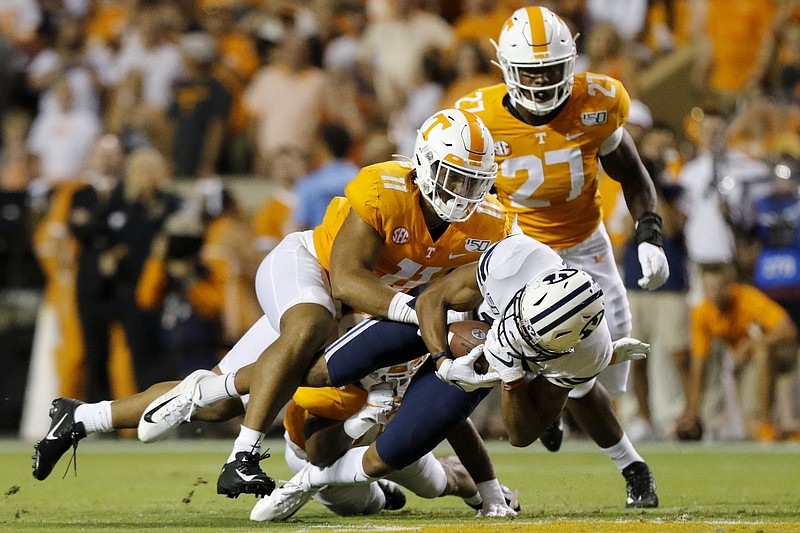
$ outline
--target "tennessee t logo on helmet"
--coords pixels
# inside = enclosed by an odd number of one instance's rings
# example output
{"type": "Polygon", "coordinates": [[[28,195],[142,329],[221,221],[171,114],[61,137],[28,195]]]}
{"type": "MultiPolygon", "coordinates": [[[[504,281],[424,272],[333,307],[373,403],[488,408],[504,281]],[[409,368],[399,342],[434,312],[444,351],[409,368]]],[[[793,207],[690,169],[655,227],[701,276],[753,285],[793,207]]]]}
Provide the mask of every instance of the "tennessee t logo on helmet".
{"type": "Polygon", "coordinates": [[[496,49],[497,63],[501,68],[509,95],[514,102],[536,115],[545,115],[559,107],[569,96],[572,90],[574,61],[577,54],[573,35],[563,20],[547,8],[535,6],[517,9],[504,25],[498,42],[492,41],[496,49]]]}
{"type": "Polygon", "coordinates": [[[493,140],[489,131],[478,117],[470,112],[453,109],[446,109],[435,114],[423,123],[418,131],[412,161],[416,175],[415,179],[422,195],[442,220],[449,222],[462,222],[469,218],[489,191],[497,175],[493,140]]]}

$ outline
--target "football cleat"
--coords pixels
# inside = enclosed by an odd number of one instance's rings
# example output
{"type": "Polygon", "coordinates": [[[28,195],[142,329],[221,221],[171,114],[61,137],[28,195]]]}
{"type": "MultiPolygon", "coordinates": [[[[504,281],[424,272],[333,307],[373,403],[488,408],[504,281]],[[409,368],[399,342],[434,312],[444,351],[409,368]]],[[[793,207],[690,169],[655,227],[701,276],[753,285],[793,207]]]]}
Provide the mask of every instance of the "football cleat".
{"type": "Polygon", "coordinates": [[[78,442],[87,436],[83,422],[76,422],[74,416],[76,408],[84,402],[66,397],[53,400],[49,415],[51,419],[51,424],[48,432],[45,437],[36,444],[33,459],[33,476],[40,481],[47,478],[63,454],[71,447],[76,451],[78,442]]]}
{"type": "Polygon", "coordinates": [[[564,432],[563,431],[563,424],[562,417],[560,414],[555,422],[540,434],[539,439],[543,446],[548,450],[552,452],[556,452],[560,449],[563,439],[564,432]]]}
{"type": "Polygon", "coordinates": [[[259,462],[263,459],[269,457],[269,453],[251,453],[242,451],[235,454],[235,459],[225,464],[222,469],[217,484],[217,493],[232,498],[236,498],[241,494],[253,494],[259,497],[269,496],[276,487],[273,479],[266,475],[260,467],[259,462]]]}
{"type": "Polygon", "coordinates": [[[384,494],[385,500],[384,510],[393,511],[402,509],[406,505],[407,499],[405,494],[402,490],[399,485],[389,480],[381,479],[377,481],[378,486],[384,494]]]}
{"type": "Polygon", "coordinates": [[[312,487],[309,476],[310,463],[306,465],[280,488],[274,490],[270,496],[257,502],[250,514],[250,519],[254,521],[276,521],[288,519],[313,498],[316,493],[324,487],[312,487]]]}
{"type": "Polygon", "coordinates": [[[627,494],[626,503],[626,508],[658,508],[659,502],[656,492],[656,484],[651,471],[646,463],[637,461],[624,468],[622,473],[626,480],[626,490],[627,494]]]}
{"type": "Polygon", "coordinates": [[[177,385],[157,398],[147,406],[138,424],[138,437],[142,442],[151,443],[165,438],[173,428],[182,423],[190,421],[193,414],[197,409],[198,392],[197,385],[202,379],[218,376],[214,372],[206,370],[196,370],[177,385]]]}

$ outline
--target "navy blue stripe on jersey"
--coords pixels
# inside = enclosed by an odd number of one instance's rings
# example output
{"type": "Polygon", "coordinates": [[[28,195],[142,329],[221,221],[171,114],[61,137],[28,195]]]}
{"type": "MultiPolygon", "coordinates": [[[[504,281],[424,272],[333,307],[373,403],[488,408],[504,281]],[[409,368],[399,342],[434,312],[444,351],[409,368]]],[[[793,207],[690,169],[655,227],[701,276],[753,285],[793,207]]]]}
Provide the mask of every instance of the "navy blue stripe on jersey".
{"type": "Polygon", "coordinates": [[[429,359],[419,370],[410,383],[397,412],[376,441],[377,452],[382,460],[393,469],[398,470],[409,465],[431,451],[448,436],[453,429],[467,418],[491,389],[483,388],[471,393],[467,393],[438,379],[434,374],[435,365],[429,359]]]}
{"type": "Polygon", "coordinates": [[[335,352],[338,347],[344,344],[353,337],[359,335],[361,331],[377,324],[382,319],[376,318],[369,318],[356,325],[339,338],[325,348],[325,354],[330,354],[335,352]]]}
{"type": "MultiPolygon", "coordinates": [[[[588,298],[570,310],[562,313],[558,318],[546,326],[541,328],[537,332],[540,336],[550,331],[565,321],[573,316],[603,295],[601,291],[596,291],[588,298]]],[[[581,288],[588,286],[588,282],[581,288]]]]}
{"type": "Polygon", "coordinates": [[[488,275],[488,266],[491,254],[492,254],[501,240],[488,248],[480,257],[478,262],[477,277],[479,287],[482,291],[482,288],[488,275]]]}
{"type": "Polygon", "coordinates": [[[418,325],[383,320],[369,319],[348,332],[340,339],[328,347],[325,351],[329,376],[333,386],[342,386],[353,383],[378,369],[407,362],[428,353],[428,349],[418,332],[418,325]]]}
{"type": "Polygon", "coordinates": [[[574,378],[547,378],[556,382],[565,388],[572,388],[574,387],[590,381],[595,378],[598,374],[590,377],[584,378],[572,377],[574,378]]]}

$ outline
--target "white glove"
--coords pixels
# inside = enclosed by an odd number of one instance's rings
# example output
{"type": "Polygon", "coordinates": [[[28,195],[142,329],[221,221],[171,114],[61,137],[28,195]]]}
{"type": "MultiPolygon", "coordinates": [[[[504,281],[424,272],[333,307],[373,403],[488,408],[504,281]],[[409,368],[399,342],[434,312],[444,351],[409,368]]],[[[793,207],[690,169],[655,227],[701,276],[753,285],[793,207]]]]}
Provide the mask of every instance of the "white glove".
{"type": "Polygon", "coordinates": [[[503,383],[511,383],[525,377],[525,371],[522,366],[522,361],[517,357],[512,357],[510,350],[501,346],[496,339],[495,329],[493,327],[487,335],[486,341],[484,345],[483,353],[486,358],[492,372],[486,374],[495,373],[503,383]]]}
{"type": "Polygon", "coordinates": [[[447,310],[447,317],[446,321],[448,325],[453,323],[462,321],[470,319],[472,313],[468,312],[460,312],[452,310],[447,310]]]}
{"type": "Polygon", "coordinates": [[[645,359],[650,353],[650,345],[633,338],[624,337],[616,341],[612,342],[612,346],[613,352],[610,364],[618,364],[628,360],[638,360],[645,359]]]}
{"type": "Polygon", "coordinates": [[[472,392],[480,388],[490,388],[499,383],[499,376],[495,373],[479,374],[474,369],[474,364],[479,357],[483,354],[483,345],[479,345],[472,349],[467,355],[454,359],[444,359],[436,372],[438,378],[467,392],[472,392]]]}
{"type": "Polygon", "coordinates": [[[377,425],[386,425],[399,406],[395,401],[395,395],[391,384],[384,382],[374,386],[369,390],[365,404],[358,412],[354,414],[344,422],[344,429],[346,434],[354,439],[358,439],[365,435],[370,429],[377,425]]]}
{"type": "Polygon", "coordinates": [[[642,269],[643,277],[638,280],[638,285],[643,288],[649,290],[655,290],[666,282],[669,276],[669,267],[666,256],[661,248],[645,241],[638,245],[638,258],[642,269]]]}
{"type": "Polygon", "coordinates": [[[478,511],[475,518],[492,517],[514,518],[518,515],[513,509],[504,503],[500,504],[484,504],[483,508],[478,511]]]}

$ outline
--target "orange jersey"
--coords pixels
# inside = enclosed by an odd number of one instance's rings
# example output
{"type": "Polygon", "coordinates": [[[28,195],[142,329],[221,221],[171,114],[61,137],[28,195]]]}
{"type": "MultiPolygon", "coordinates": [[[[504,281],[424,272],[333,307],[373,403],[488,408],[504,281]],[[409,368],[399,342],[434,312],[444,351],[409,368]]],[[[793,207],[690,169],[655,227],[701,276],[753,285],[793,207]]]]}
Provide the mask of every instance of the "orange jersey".
{"type": "Polygon", "coordinates": [[[451,269],[477,260],[490,244],[498,241],[510,233],[510,220],[497,200],[489,195],[466,222],[452,222],[443,235],[433,243],[420,206],[421,194],[413,181],[411,165],[400,162],[386,162],[364,168],[345,188],[346,198],[337,197],[330,203],[322,223],[314,231],[314,243],[319,261],[326,270],[330,270],[330,260],[332,244],[348,213],[352,210],[379,233],[385,244],[380,252],[375,272],[387,284],[399,290],[406,290],[430,282],[451,269]]]}
{"type": "Polygon", "coordinates": [[[626,122],[631,102],[628,93],[619,81],[604,75],[583,73],[574,75],[574,87],[565,107],[551,122],[542,126],[532,126],[514,117],[502,103],[508,92],[503,83],[478,90],[459,100],[455,107],[478,114],[494,137],[499,172],[495,185],[498,198],[512,216],[517,215],[519,225],[526,234],[556,249],[568,248],[585,240],[600,224],[602,211],[598,189],[598,154],[601,144],[626,122]]]}
{"type": "Polygon", "coordinates": [[[692,310],[690,319],[692,350],[694,357],[704,358],[708,356],[713,338],[720,338],[733,346],[748,336],[750,327],[755,324],[765,332],[770,331],[788,316],[785,310],[759,290],[752,286],[741,284],[735,284],[732,289],[733,293],[733,302],[730,310],[724,313],[709,300],[703,300],[697,307],[692,310]]]}
{"type": "Polygon", "coordinates": [[[367,395],[366,391],[354,385],[348,385],[342,388],[330,387],[319,388],[299,387],[287,407],[284,419],[284,426],[291,441],[301,448],[305,448],[304,428],[306,417],[310,414],[327,419],[343,421],[360,410],[366,401],[367,395]]]}

